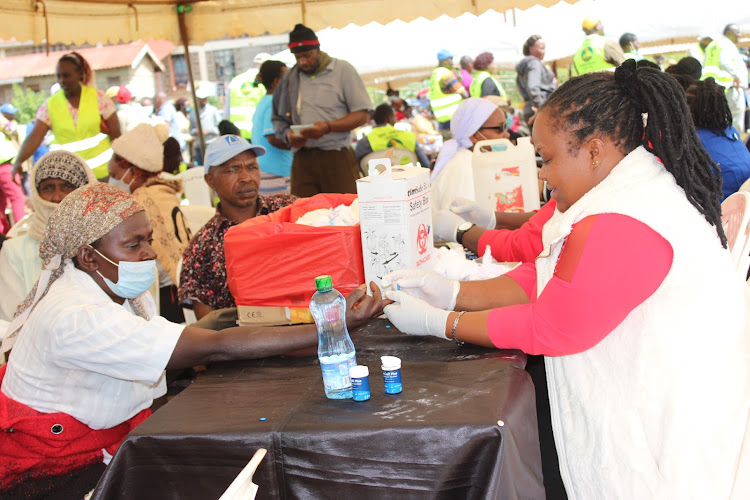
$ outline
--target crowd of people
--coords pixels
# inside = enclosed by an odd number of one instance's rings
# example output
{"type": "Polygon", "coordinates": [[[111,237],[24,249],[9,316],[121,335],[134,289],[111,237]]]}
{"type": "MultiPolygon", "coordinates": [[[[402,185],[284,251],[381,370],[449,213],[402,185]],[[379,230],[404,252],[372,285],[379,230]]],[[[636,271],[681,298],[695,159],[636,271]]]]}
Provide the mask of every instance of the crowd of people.
{"type": "Polygon", "coordinates": [[[430,167],[435,238],[505,261],[522,262],[512,272],[490,280],[458,282],[428,271],[405,269],[383,276],[382,287],[362,285],[347,297],[347,325],[355,329],[383,312],[400,332],[487,347],[519,349],[530,355],[529,368],[536,385],[545,489],[549,498],[723,498],[739,494],[738,463],[750,459],[750,370],[746,286],[732,263],[721,217],[721,202],[750,179],[750,152],[743,142],[747,69],[737,66],[739,29],[730,23],[722,35],[700,36],[701,59],[687,56],[665,70],[639,54],[638,37],[626,32],[618,43],[604,37],[601,20],[586,18],[581,48],[572,56],[576,75],[561,85],[544,60],[546,44],[541,35],[530,36],[523,45],[515,83],[524,102],[515,109],[495,74],[491,52],[463,58],[454,70],[452,51],[440,50],[428,87],[430,112],[414,114],[395,90],[376,108],[354,66],[323,51],[315,31],[298,23],[290,33],[288,46],[297,61],[294,68],[263,56],[229,85],[227,110],[216,109],[206,88],[197,88],[198,110],[161,93],[136,105],[127,87],[97,90],[89,64],[75,52],[60,57],[56,69],[60,88],[37,111],[31,131],[21,143],[12,134],[13,105],[3,105],[0,180],[3,207],[11,203],[17,227],[0,250],[2,349],[8,362],[0,367],[1,496],[80,498],[91,489],[128,432],[146,419],[166,393],[165,370],[277,355],[317,345],[315,326],[237,327],[236,303],[228,285],[223,241],[229,228],[320,193],[354,193],[366,157],[393,147],[408,152],[402,162],[430,167]],[[496,213],[475,202],[471,152],[480,141],[515,138],[530,133],[540,162],[540,198],[549,200],[538,212],[496,213]],[[215,215],[193,235],[180,206],[181,182],[173,176],[183,162],[200,169],[217,199],[215,215]],[[32,212],[23,219],[23,167],[51,132],[51,149],[27,169],[32,212]],[[708,347],[722,354],[721,369],[696,370],[708,347]],[[423,137],[440,134],[445,141],[436,158],[430,158],[423,137]],[[374,120],[372,131],[354,142],[354,130],[374,120]],[[199,322],[186,326],[182,307],[192,308],[199,322]],[[405,119],[413,130],[395,126],[405,119]]]}

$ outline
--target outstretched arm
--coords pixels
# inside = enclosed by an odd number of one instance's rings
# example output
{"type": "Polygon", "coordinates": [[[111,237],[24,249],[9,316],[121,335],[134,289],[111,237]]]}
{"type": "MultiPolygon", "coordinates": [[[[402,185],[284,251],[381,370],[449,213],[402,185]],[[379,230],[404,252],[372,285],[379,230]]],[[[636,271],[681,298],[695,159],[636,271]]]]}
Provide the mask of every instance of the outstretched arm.
{"type": "MultiPolygon", "coordinates": [[[[278,355],[316,345],[318,340],[316,325],[301,325],[272,327],[235,327],[218,332],[189,326],[184,329],[170,358],[167,368],[183,368],[220,361],[261,358],[278,355]]],[[[366,295],[365,285],[361,285],[347,296],[347,327],[357,328],[382,311],[383,304],[379,289],[372,285],[373,297],[366,295]]]]}

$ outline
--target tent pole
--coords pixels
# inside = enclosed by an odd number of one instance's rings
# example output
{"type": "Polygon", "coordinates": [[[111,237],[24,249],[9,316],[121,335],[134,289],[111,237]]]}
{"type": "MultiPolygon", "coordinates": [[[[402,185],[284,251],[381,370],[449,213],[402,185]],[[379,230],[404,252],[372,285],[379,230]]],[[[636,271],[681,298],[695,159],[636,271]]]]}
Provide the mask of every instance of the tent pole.
{"type": "Polygon", "coordinates": [[[184,5],[180,5],[176,7],[181,38],[183,44],[191,92],[196,118],[199,140],[201,147],[201,156],[204,160],[206,151],[205,142],[200,116],[200,108],[197,97],[189,51],[188,38],[185,18],[184,5]]]}

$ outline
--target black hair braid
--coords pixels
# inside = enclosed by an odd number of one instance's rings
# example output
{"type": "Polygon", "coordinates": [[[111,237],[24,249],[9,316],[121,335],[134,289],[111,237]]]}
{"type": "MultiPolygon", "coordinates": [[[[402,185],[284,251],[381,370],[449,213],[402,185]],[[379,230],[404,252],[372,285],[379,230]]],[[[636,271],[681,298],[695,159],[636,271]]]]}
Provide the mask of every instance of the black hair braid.
{"type": "Polygon", "coordinates": [[[674,79],[656,70],[645,68],[638,70],[638,74],[643,101],[648,111],[648,117],[643,144],[646,149],[661,159],[665,167],[674,177],[678,185],[683,189],[688,200],[705,218],[711,225],[715,226],[723,247],[727,248],[727,241],[721,221],[721,178],[719,169],[705,150],[696,133],[682,88],[674,79]]]}
{"type": "Polygon", "coordinates": [[[723,87],[716,84],[713,78],[709,76],[706,80],[694,82],[688,89],[687,96],[687,103],[695,126],[713,131],[716,135],[726,136],[725,131],[733,124],[733,118],[725,96],[723,87]]]}
{"type": "Polygon", "coordinates": [[[608,72],[589,73],[569,80],[553,93],[541,108],[553,110],[549,115],[559,127],[569,132],[576,141],[569,143],[569,150],[573,151],[587,138],[596,133],[609,137],[624,155],[641,145],[658,157],[685,193],[688,200],[716,229],[722,244],[726,249],[727,241],[721,223],[721,180],[718,169],[703,148],[695,132],[682,88],[672,77],[652,68],[637,68],[634,60],[627,60],[616,70],[615,75],[608,72]],[[644,130],[642,112],[648,114],[647,124],[644,130]]]}

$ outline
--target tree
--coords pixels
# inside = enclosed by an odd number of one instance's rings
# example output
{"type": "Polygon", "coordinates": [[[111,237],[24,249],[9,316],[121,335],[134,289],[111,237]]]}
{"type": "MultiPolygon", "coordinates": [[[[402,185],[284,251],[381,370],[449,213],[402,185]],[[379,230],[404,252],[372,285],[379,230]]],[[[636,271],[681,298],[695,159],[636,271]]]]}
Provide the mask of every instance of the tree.
{"type": "Polygon", "coordinates": [[[20,124],[26,124],[33,121],[38,108],[43,104],[47,97],[44,92],[35,92],[30,89],[23,90],[20,85],[14,83],[12,87],[14,95],[11,101],[14,106],[18,109],[15,119],[20,124]]]}

